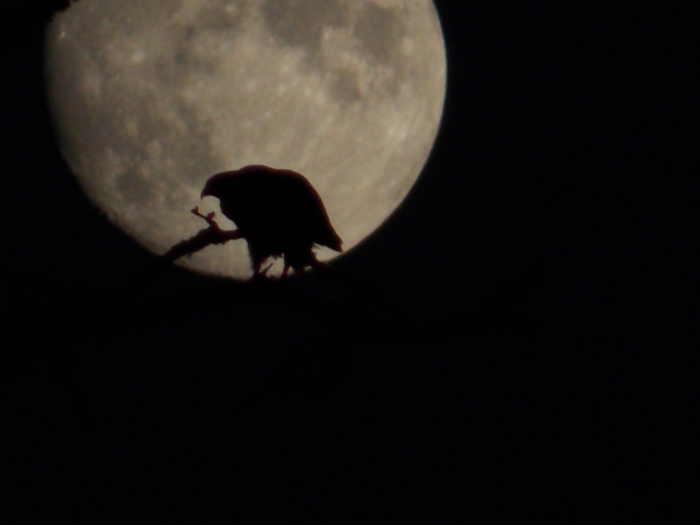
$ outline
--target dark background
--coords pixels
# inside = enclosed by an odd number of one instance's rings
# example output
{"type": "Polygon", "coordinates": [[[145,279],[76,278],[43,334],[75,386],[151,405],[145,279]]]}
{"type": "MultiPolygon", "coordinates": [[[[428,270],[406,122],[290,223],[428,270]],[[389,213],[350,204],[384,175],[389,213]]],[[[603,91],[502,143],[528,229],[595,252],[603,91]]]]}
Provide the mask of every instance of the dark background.
{"type": "Polygon", "coordinates": [[[0,158],[4,187],[0,194],[0,314],[2,318],[0,404],[0,514],[21,521],[80,519],[134,523],[159,521],[381,523],[414,520],[424,523],[539,519],[558,523],[573,518],[618,518],[679,509],[696,492],[690,454],[698,395],[693,365],[699,335],[697,198],[700,182],[691,154],[697,147],[697,64],[690,55],[691,17],[679,12],[629,5],[557,2],[470,3],[436,0],[446,40],[448,64],[447,100],[438,139],[422,176],[400,209],[377,233],[334,264],[404,310],[399,323],[380,307],[346,306],[354,295],[313,275],[291,282],[292,301],[172,267],[129,301],[117,294],[155,258],[108,223],[84,196],[59,155],[44,97],[42,74],[43,30],[52,10],[63,2],[17,1],[3,4],[0,41],[0,158]],[[499,311],[488,310],[500,296],[499,311]]]}

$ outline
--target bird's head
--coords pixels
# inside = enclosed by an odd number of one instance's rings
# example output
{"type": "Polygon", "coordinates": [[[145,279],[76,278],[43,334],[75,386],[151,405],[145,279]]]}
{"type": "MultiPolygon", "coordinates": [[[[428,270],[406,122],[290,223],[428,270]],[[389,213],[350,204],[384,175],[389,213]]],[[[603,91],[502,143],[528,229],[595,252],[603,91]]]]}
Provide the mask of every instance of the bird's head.
{"type": "Polygon", "coordinates": [[[225,178],[222,177],[223,173],[221,173],[212,176],[208,179],[200,195],[200,198],[203,198],[207,196],[219,197],[223,179],[225,178]]]}

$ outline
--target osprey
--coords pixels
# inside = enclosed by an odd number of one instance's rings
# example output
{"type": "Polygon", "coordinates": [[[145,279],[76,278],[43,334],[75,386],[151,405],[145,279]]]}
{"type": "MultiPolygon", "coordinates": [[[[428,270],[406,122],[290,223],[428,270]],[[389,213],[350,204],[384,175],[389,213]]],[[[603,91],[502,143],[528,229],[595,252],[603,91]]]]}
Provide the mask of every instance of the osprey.
{"type": "Polygon", "coordinates": [[[312,249],[314,244],[328,247],[338,252],[342,251],[342,241],[332,226],[320,196],[305,177],[294,171],[277,169],[262,165],[251,165],[240,169],[216,174],[209,178],[200,197],[213,196],[219,199],[222,213],[236,224],[240,233],[247,241],[254,277],[265,273],[269,267],[261,272],[260,267],[267,258],[284,256],[284,268],[282,276],[286,276],[290,267],[299,272],[308,266],[315,266],[317,261],[312,249]]]}

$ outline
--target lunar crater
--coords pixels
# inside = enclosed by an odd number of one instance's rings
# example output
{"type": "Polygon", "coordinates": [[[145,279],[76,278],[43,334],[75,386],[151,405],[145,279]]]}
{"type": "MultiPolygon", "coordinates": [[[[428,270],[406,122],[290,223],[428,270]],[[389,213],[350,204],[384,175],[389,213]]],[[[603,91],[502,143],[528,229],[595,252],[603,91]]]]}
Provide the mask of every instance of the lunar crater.
{"type": "Polygon", "coordinates": [[[142,205],[146,205],[154,199],[154,189],[152,185],[142,177],[136,177],[132,171],[120,174],[116,179],[116,190],[126,198],[132,200],[135,204],[142,205]]]}
{"type": "Polygon", "coordinates": [[[234,34],[239,31],[245,22],[244,15],[244,11],[231,4],[219,4],[215,2],[211,2],[204,5],[197,13],[193,26],[201,29],[205,31],[212,31],[229,35],[234,34]]]}
{"type": "Polygon", "coordinates": [[[261,4],[260,11],[272,36],[284,45],[302,47],[312,52],[318,50],[325,26],[343,26],[347,24],[349,12],[348,3],[343,0],[264,0],[261,4]]]}
{"type": "Polygon", "coordinates": [[[405,32],[405,28],[400,18],[401,12],[395,8],[384,7],[371,3],[367,3],[362,6],[357,15],[358,19],[354,25],[354,32],[365,53],[375,58],[380,62],[385,64],[394,63],[395,55],[405,32]]]}

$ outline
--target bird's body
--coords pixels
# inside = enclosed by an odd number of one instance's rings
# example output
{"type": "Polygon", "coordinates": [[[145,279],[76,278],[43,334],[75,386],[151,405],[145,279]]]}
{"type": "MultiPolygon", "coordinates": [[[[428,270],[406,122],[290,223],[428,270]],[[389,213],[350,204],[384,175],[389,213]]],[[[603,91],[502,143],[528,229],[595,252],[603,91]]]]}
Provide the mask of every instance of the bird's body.
{"type": "Polygon", "coordinates": [[[342,241],[333,228],[321,199],[307,179],[300,174],[290,170],[280,170],[261,165],[251,165],[238,170],[218,173],[209,178],[202,193],[202,197],[209,195],[219,198],[222,213],[234,222],[242,235],[247,241],[254,275],[260,274],[260,268],[264,261],[270,257],[284,256],[285,263],[284,276],[290,267],[297,271],[317,263],[312,249],[314,244],[326,246],[336,251],[342,251],[342,241]]]}

